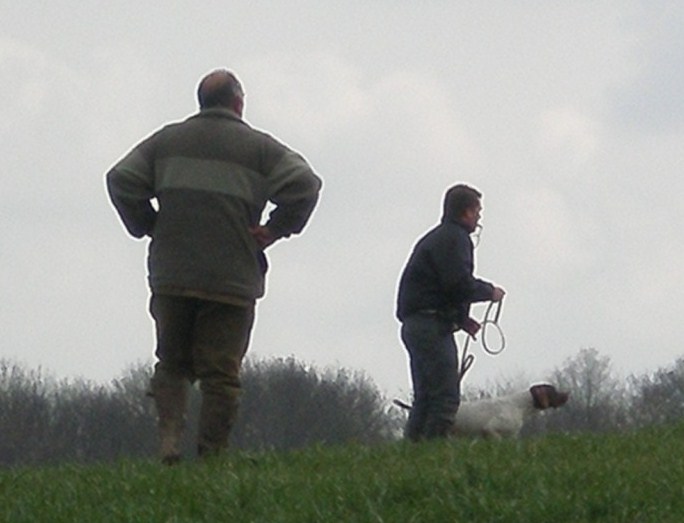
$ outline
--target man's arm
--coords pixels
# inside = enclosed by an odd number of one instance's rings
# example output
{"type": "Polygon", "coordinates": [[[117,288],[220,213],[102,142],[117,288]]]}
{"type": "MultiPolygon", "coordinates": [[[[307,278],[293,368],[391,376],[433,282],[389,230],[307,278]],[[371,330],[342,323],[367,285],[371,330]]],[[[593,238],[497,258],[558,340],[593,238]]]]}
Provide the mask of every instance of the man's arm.
{"type": "Polygon", "coordinates": [[[263,246],[269,245],[280,238],[301,232],[313,211],[317,203],[322,182],[309,165],[300,155],[292,151],[288,151],[268,175],[271,188],[269,200],[277,206],[270,214],[267,223],[263,226],[258,226],[252,229],[252,233],[258,242],[263,246]]]}
{"type": "Polygon", "coordinates": [[[109,196],[123,223],[129,233],[136,238],[140,238],[150,233],[154,225],[156,217],[156,212],[150,201],[154,196],[154,175],[153,168],[146,159],[143,153],[143,144],[134,149],[113,167],[106,175],[106,182],[109,196]]]}

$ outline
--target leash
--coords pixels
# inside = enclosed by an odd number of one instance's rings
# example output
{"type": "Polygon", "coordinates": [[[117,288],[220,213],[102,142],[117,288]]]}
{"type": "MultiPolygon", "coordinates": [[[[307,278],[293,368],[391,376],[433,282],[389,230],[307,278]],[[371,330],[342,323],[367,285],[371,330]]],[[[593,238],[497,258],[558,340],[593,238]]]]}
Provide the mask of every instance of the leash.
{"type": "Polygon", "coordinates": [[[481,330],[482,334],[481,340],[483,349],[490,355],[495,356],[501,353],[504,349],[506,345],[505,335],[499,324],[499,320],[501,313],[503,303],[503,299],[497,302],[490,302],[487,307],[484,318],[481,324],[481,330]],[[498,333],[501,341],[499,347],[496,349],[491,349],[488,345],[486,339],[486,329],[490,326],[494,326],[498,333]],[[490,319],[490,314],[495,305],[496,305],[493,319],[490,319]]]}
{"type": "Polygon", "coordinates": [[[398,399],[394,399],[393,402],[393,404],[403,409],[411,411],[412,406],[398,399]]]}
{"type": "Polygon", "coordinates": [[[475,249],[479,246],[483,229],[482,225],[478,223],[475,228],[475,231],[470,235],[474,238],[473,243],[473,248],[475,249]]]}
{"type": "MultiPolygon", "coordinates": [[[[505,337],[502,329],[499,323],[502,307],[503,300],[496,302],[491,301],[488,305],[481,323],[481,342],[483,350],[488,354],[492,356],[496,356],[502,352],[506,345],[505,337]],[[493,349],[488,345],[487,341],[486,331],[489,326],[493,326],[498,333],[501,341],[497,349],[493,349]],[[492,311],[494,311],[493,319],[491,316],[492,311]]],[[[464,376],[474,363],[475,356],[472,354],[468,354],[468,349],[471,337],[467,334],[460,360],[459,373],[459,381],[462,381],[464,376]]]]}

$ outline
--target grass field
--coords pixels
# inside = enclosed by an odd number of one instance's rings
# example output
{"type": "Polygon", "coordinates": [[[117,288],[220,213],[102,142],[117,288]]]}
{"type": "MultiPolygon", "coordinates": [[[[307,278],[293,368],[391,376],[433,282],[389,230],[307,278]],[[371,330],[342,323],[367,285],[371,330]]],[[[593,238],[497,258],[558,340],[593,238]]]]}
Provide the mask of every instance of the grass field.
{"type": "Polygon", "coordinates": [[[571,436],[561,435],[518,441],[451,441],[414,445],[402,442],[377,446],[316,447],[297,452],[234,453],[210,462],[188,462],[172,468],[141,461],[85,466],[66,465],[42,468],[0,470],[0,516],[7,522],[418,522],[537,522],[552,523],[603,521],[628,522],[684,522],[684,424],[624,434],[571,436]]]}

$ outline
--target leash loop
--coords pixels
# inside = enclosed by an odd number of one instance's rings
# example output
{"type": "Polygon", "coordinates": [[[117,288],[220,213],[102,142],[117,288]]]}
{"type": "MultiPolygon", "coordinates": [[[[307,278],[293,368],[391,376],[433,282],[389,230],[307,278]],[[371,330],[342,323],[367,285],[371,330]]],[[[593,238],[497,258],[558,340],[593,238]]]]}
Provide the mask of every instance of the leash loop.
{"type": "Polygon", "coordinates": [[[506,340],[502,329],[499,324],[499,320],[501,313],[503,300],[496,302],[490,302],[486,310],[481,326],[481,339],[483,350],[490,355],[495,356],[501,353],[504,349],[506,345],[506,340]],[[499,347],[495,349],[490,348],[486,340],[486,330],[489,326],[493,326],[498,333],[501,341],[499,347]],[[490,314],[496,303],[496,307],[493,319],[490,319],[490,314]]]}
{"type": "MultiPolygon", "coordinates": [[[[499,320],[502,308],[502,300],[495,302],[491,301],[488,305],[481,323],[481,342],[483,350],[488,354],[492,356],[496,356],[502,352],[506,345],[505,337],[502,329],[499,324],[499,320]],[[486,337],[486,331],[489,326],[494,326],[500,337],[501,341],[498,348],[493,349],[487,344],[486,337]],[[494,317],[491,317],[492,311],[494,311],[494,317]]],[[[464,344],[460,360],[459,373],[459,381],[462,381],[465,374],[472,366],[474,362],[475,356],[468,353],[468,349],[471,337],[466,334],[466,340],[464,344]]]]}

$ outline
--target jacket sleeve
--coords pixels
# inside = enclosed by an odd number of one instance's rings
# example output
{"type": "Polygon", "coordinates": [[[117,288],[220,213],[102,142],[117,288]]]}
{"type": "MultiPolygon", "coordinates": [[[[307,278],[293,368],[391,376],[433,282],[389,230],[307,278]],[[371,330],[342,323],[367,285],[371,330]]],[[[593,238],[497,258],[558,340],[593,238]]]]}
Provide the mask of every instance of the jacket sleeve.
{"type": "Polygon", "coordinates": [[[269,200],[277,207],[270,213],[266,225],[275,238],[287,237],[302,231],[314,209],[317,203],[322,182],[302,156],[288,149],[268,175],[270,188],[269,200]]]}
{"type": "Polygon", "coordinates": [[[140,238],[151,233],[157,214],[150,200],[155,197],[154,186],[154,168],[147,153],[150,146],[149,140],[136,147],[115,165],[111,169],[106,175],[106,185],[110,199],[127,231],[135,238],[140,238]]]}

